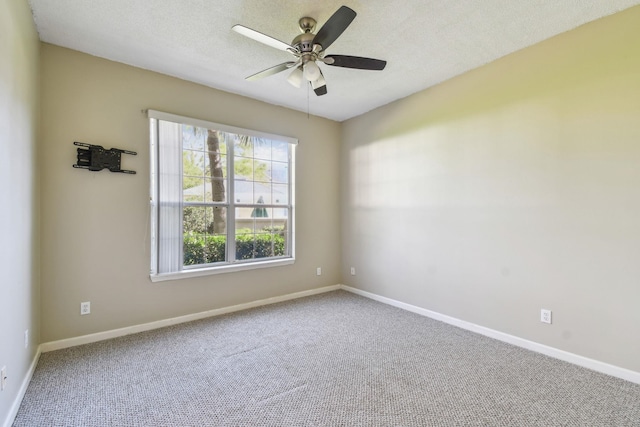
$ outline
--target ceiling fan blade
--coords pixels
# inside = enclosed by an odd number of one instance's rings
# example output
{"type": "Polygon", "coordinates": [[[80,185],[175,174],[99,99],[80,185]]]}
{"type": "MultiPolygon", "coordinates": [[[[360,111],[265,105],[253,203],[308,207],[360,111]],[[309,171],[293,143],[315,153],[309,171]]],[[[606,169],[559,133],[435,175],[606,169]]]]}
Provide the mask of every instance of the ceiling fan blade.
{"type": "Polygon", "coordinates": [[[324,63],[328,65],[349,68],[368,70],[383,70],[386,65],[386,61],[377,59],[343,55],[327,55],[323,60],[324,63]]]}
{"type": "Polygon", "coordinates": [[[322,50],[326,50],[344,31],[350,24],[356,16],[356,12],[346,6],[341,6],[325,23],[317,33],[313,40],[313,44],[318,44],[322,46],[322,50]]]}
{"type": "Polygon", "coordinates": [[[231,28],[238,33],[254,40],[275,48],[280,50],[287,51],[294,49],[291,45],[247,27],[240,25],[235,25],[231,28]]]}
{"type": "Polygon", "coordinates": [[[294,66],[297,62],[292,61],[286,62],[269,68],[252,75],[246,78],[246,80],[252,81],[264,78],[278,73],[289,69],[294,66]]]}

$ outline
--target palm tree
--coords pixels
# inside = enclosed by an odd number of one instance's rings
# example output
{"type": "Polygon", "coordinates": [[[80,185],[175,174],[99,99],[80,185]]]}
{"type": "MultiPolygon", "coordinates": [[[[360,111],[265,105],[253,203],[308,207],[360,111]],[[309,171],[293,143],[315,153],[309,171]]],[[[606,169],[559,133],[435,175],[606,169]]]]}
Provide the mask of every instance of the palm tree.
{"type": "MultiPolygon", "coordinates": [[[[221,132],[209,129],[207,132],[207,145],[211,175],[212,193],[212,202],[225,202],[225,194],[222,158],[220,148],[221,132]]],[[[226,234],[226,211],[224,207],[215,206],[213,209],[213,234],[226,234]]],[[[248,136],[247,141],[248,144],[248,136]]]]}
{"type": "MultiPolygon", "coordinates": [[[[207,129],[207,147],[209,159],[211,178],[212,176],[212,202],[225,202],[225,193],[223,167],[220,144],[228,142],[229,134],[215,130],[207,129]]],[[[225,234],[226,230],[226,213],[225,208],[216,206],[213,210],[213,230],[214,234],[225,234]]],[[[250,147],[252,142],[260,144],[264,141],[262,138],[257,138],[246,135],[235,135],[236,139],[241,147],[250,147]]]]}

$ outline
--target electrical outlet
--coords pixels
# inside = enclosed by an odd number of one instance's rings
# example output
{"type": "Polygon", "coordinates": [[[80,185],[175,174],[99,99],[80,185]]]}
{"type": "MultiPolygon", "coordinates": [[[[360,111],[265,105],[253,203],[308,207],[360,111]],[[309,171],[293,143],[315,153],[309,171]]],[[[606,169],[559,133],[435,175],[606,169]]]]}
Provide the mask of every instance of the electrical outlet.
{"type": "Polygon", "coordinates": [[[25,348],[28,348],[29,344],[29,329],[26,329],[24,333],[24,344],[25,348]]]}
{"type": "Polygon", "coordinates": [[[356,271],[355,267],[351,267],[350,270],[350,274],[355,276],[356,275],[356,271]]]}
{"type": "Polygon", "coordinates": [[[552,314],[551,310],[543,309],[541,309],[540,321],[544,323],[551,324],[552,322],[552,314]]]}
{"type": "Polygon", "coordinates": [[[81,315],[85,315],[90,314],[91,311],[90,306],[90,302],[82,302],[81,304],[80,313],[81,315]]]}
{"type": "Polygon", "coordinates": [[[7,379],[7,372],[6,374],[7,369],[5,365],[4,367],[1,368],[0,373],[0,391],[4,390],[6,385],[7,379]]]}
{"type": "Polygon", "coordinates": [[[316,271],[317,276],[320,276],[322,274],[321,267],[318,267],[316,271]]]}

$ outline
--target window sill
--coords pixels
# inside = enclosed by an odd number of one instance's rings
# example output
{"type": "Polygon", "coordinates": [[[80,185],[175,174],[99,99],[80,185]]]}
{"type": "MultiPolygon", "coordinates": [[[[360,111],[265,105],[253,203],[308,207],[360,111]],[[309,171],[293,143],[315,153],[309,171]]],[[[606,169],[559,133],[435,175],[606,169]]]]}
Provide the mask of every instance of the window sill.
{"type": "Polygon", "coordinates": [[[222,266],[184,270],[178,272],[158,274],[151,274],[149,277],[152,282],[157,282],[175,280],[197,277],[234,272],[281,266],[294,264],[295,259],[291,258],[282,259],[266,261],[235,264],[222,266]]]}

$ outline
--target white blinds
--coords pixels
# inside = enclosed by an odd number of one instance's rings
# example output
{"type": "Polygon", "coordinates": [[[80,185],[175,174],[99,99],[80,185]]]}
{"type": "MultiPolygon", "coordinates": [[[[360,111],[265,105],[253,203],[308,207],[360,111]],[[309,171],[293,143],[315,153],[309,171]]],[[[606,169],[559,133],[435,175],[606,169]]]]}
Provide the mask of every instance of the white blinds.
{"type": "Polygon", "coordinates": [[[158,150],[157,154],[158,170],[158,186],[157,190],[158,204],[158,233],[157,274],[180,271],[182,262],[182,247],[181,243],[182,223],[181,201],[182,195],[181,181],[182,165],[181,124],[158,120],[158,150]]]}

